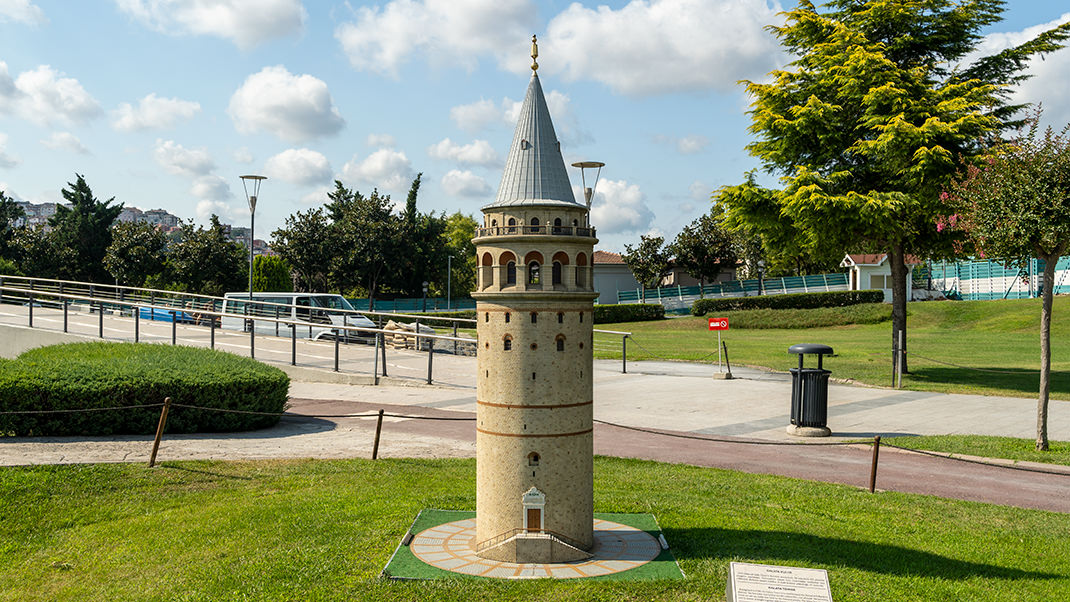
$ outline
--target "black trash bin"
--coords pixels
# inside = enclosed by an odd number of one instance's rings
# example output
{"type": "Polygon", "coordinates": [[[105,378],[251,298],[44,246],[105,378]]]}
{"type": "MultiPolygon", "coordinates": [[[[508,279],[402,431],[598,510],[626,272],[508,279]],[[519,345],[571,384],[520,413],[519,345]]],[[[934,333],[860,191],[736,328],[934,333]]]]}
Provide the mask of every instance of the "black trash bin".
{"type": "Polygon", "coordinates": [[[790,370],[792,377],[792,389],[789,433],[802,436],[827,436],[832,433],[827,426],[828,390],[828,378],[831,372],[822,368],[823,355],[833,355],[833,349],[827,345],[815,344],[798,344],[790,347],[788,351],[799,355],[799,366],[790,370]],[[818,355],[818,368],[804,368],[804,355],[818,355]]]}

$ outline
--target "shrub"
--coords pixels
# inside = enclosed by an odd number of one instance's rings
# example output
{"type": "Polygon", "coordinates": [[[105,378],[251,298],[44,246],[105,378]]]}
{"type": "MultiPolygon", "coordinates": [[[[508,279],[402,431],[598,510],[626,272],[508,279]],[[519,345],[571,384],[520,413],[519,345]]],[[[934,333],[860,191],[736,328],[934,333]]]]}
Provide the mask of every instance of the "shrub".
{"type": "Polygon", "coordinates": [[[593,320],[595,324],[631,322],[660,320],[665,318],[665,308],[659,304],[607,304],[607,305],[594,305],[593,320]]]}
{"type": "Polygon", "coordinates": [[[810,309],[824,307],[839,307],[858,304],[884,302],[884,293],[880,290],[863,290],[861,291],[841,291],[768,295],[748,297],[714,298],[697,300],[692,306],[691,313],[696,316],[702,316],[712,312],[755,309],[810,309]]]}
{"type": "MultiPolygon", "coordinates": [[[[84,409],[161,403],[168,396],[174,403],[243,411],[282,412],[288,397],[289,378],[282,371],[247,358],[209,349],[147,344],[91,342],[50,346],[27,351],[14,360],[0,362],[0,411],[84,409]]],[[[19,415],[0,415],[0,433],[18,435],[78,435],[155,434],[160,408],[140,409],[19,415]]],[[[175,433],[241,431],[270,427],[278,422],[278,416],[262,416],[171,407],[166,432],[175,433]]]]}
{"type": "Polygon", "coordinates": [[[7,259],[0,257],[0,275],[23,276],[22,272],[17,267],[15,263],[7,259]]]}
{"type": "Polygon", "coordinates": [[[253,285],[255,291],[266,292],[293,292],[293,282],[290,264],[280,256],[265,255],[255,257],[253,264],[253,285]]]}

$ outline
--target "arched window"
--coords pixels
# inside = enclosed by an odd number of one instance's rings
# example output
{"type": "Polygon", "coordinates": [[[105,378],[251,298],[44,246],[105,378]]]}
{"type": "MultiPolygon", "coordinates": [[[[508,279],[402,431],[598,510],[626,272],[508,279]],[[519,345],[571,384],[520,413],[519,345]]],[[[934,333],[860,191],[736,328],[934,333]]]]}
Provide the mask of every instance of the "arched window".
{"type": "Polygon", "coordinates": [[[538,453],[532,452],[527,455],[528,461],[528,465],[532,467],[537,467],[540,461],[540,457],[538,453]]]}
{"type": "Polygon", "coordinates": [[[509,323],[510,321],[510,316],[511,316],[510,312],[505,312],[504,315],[504,321],[505,323],[509,323]]]}
{"type": "Polygon", "coordinates": [[[508,226],[507,233],[516,233],[516,218],[509,217],[507,224],[508,226]]]}
{"type": "Polygon", "coordinates": [[[532,226],[536,226],[536,227],[540,225],[540,221],[538,217],[532,217],[530,221],[530,225],[532,226]]]}
{"type": "Polygon", "coordinates": [[[576,261],[577,266],[576,273],[576,285],[579,287],[585,287],[585,280],[584,276],[586,271],[587,261],[587,257],[583,252],[577,254],[576,261]]]}
{"type": "Polygon", "coordinates": [[[560,285],[562,282],[562,267],[560,262],[554,261],[552,264],[552,285],[560,285]]]}
{"type": "Polygon", "coordinates": [[[531,312],[530,315],[530,319],[532,324],[536,324],[537,322],[537,312],[531,312]]]}
{"type": "Polygon", "coordinates": [[[557,321],[559,324],[563,323],[564,314],[562,312],[558,312],[557,315],[557,321]]]}
{"type": "Polygon", "coordinates": [[[572,223],[573,227],[577,227],[578,225],[578,220],[574,219],[573,218],[572,223]]]}
{"type": "Polygon", "coordinates": [[[557,351],[565,351],[565,337],[562,335],[558,335],[556,338],[556,347],[557,351]]]}
{"type": "Polygon", "coordinates": [[[552,233],[556,235],[562,233],[562,227],[561,229],[562,221],[560,217],[554,219],[553,225],[553,229],[552,233]]]}
{"type": "Polygon", "coordinates": [[[512,340],[511,336],[507,335],[503,338],[503,351],[510,351],[512,348],[512,340]]]}
{"type": "Polygon", "coordinates": [[[482,266],[488,267],[493,265],[493,259],[490,253],[485,253],[482,257],[482,266]]]}
{"type": "Polygon", "coordinates": [[[497,220],[495,219],[493,220],[491,220],[491,227],[497,227],[497,220]]]}
{"type": "Polygon", "coordinates": [[[543,257],[542,254],[536,251],[530,251],[525,257],[525,263],[528,267],[528,284],[539,284],[541,281],[541,276],[540,272],[543,261],[543,257]]]}
{"type": "Polygon", "coordinates": [[[503,278],[503,282],[505,286],[515,285],[516,283],[515,263],[516,259],[515,255],[512,252],[506,251],[499,256],[497,265],[506,267],[506,273],[503,278]]]}

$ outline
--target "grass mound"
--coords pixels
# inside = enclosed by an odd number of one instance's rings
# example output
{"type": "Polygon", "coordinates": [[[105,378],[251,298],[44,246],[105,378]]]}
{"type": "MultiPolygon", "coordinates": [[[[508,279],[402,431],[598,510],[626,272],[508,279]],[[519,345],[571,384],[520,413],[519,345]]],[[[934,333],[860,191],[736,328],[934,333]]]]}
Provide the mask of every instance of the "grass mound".
{"type": "Polygon", "coordinates": [[[763,309],[732,311],[719,314],[729,318],[729,322],[732,328],[752,329],[818,328],[841,326],[856,324],[876,324],[891,320],[891,305],[882,303],[870,303],[866,304],[839,307],[830,307],[810,309],[763,309]]]}
{"type": "MultiPolygon", "coordinates": [[[[50,346],[27,351],[14,360],[0,362],[0,411],[51,410],[76,410],[161,403],[165,397],[171,397],[174,403],[242,411],[282,412],[287,400],[289,379],[280,369],[232,354],[200,348],[146,344],[93,342],[50,346]]],[[[0,433],[20,436],[65,435],[153,434],[160,416],[158,408],[10,415],[0,415],[0,433]]],[[[166,431],[174,433],[236,431],[264,428],[276,424],[279,417],[217,412],[184,408],[171,408],[166,431]]]]}

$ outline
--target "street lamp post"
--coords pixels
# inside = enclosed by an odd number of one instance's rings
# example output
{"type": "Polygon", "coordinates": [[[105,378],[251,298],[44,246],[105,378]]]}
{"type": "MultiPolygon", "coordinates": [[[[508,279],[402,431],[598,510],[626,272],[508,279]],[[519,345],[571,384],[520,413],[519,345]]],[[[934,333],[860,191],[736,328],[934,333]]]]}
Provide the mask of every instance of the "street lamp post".
{"type": "Polygon", "coordinates": [[[764,275],[765,261],[760,259],[757,263],[758,268],[759,292],[759,296],[764,295],[764,275]]]}
{"type": "Polygon", "coordinates": [[[240,177],[243,182],[243,187],[246,194],[250,211],[249,254],[249,270],[248,289],[250,304],[253,298],[253,283],[254,239],[255,211],[260,185],[267,177],[258,175],[244,175],[240,177]],[[250,185],[253,191],[250,194],[250,185]]]}
{"type": "Polygon", "coordinates": [[[422,285],[423,296],[422,299],[422,310],[425,314],[427,310],[426,302],[429,282],[423,280],[422,285]]]}
{"type": "Polygon", "coordinates": [[[451,310],[451,286],[452,266],[452,262],[453,256],[449,254],[448,258],[447,283],[447,311],[451,310]]]}

